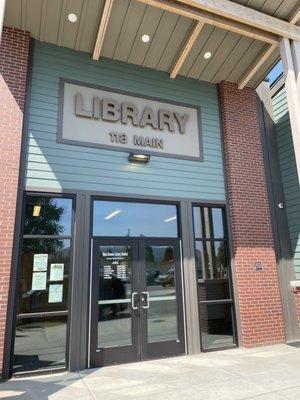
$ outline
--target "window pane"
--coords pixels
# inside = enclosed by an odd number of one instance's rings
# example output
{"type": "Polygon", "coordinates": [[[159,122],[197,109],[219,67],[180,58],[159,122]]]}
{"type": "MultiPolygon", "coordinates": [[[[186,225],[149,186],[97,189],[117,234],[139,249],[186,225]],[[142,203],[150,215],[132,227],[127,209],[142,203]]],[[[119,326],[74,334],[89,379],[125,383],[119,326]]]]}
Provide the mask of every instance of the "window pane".
{"type": "Polygon", "coordinates": [[[201,208],[199,207],[193,207],[194,225],[194,234],[195,238],[202,238],[202,223],[201,212],[201,208]]]}
{"type": "Polygon", "coordinates": [[[213,208],[212,211],[213,228],[214,234],[214,238],[224,238],[223,216],[223,210],[220,208],[213,208]]]}
{"type": "Polygon", "coordinates": [[[194,232],[195,238],[212,238],[213,229],[212,224],[213,220],[212,219],[212,209],[207,207],[193,207],[194,223],[194,232]]]}
{"type": "Polygon", "coordinates": [[[68,306],[69,264],[70,266],[70,240],[46,239],[24,239],[21,258],[21,269],[19,285],[19,306],[18,313],[31,313],[51,311],[67,310],[68,306]]]}
{"type": "Polygon", "coordinates": [[[64,235],[66,236],[71,235],[72,209],[72,199],[32,196],[27,196],[26,200],[25,211],[24,234],[37,235],[64,235]]]}
{"type": "Polygon", "coordinates": [[[199,308],[199,312],[200,326],[202,346],[204,349],[211,348],[226,346],[234,344],[232,319],[231,304],[200,304],[199,308]]]}
{"type": "Polygon", "coordinates": [[[116,236],[139,237],[143,236],[150,237],[178,237],[177,220],[177,207],[173,205],[154,204],[144,203],[118,202],[109,201],[94,201],[93,224],[93,236],[116,236]]]}
{"type": "Polygon", "coordinates": [[[15,342],[14,365],[14,372],[27,371],[42,369],[64,367],[65,363],[66,341],[67,313],[66,315],[37,318],[18,319],[17,322],[15,342]]]}
{"type": "Polygon", "coordinates": [[[227,256],[225,242],[196,241],[195,250],[196,251],[195,256],[197,277],[198,297],[199,301],[209,300],[230,299],[229,283],[228,278],[228,269],[227,256]]]}

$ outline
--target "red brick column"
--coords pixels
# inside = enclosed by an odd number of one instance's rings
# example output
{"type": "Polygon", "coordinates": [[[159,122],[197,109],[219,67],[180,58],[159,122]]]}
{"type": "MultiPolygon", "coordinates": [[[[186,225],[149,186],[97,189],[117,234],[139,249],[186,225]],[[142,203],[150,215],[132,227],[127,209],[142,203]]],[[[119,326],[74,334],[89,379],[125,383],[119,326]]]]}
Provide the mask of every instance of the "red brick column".
{"type": "Polygon", "coordinates": [[[276,343],[285,341],[283,316],[273,239],[263,159],[257,99],[254,89],[247,88],[241,91],[233,84],[222,82],[220,86],[221,107],[225,153],[225,159],[233,240],[236,280],[240,311],[241,327],[244,347],[276,343]],[[262,262],[262,271],[255,271],[255,262],[262,262]]]}
{"type": "Polygon", "coordinates": [[[30,37],[28,33],[14,29],[4,28],[0,48],[0,377],[2,372],[4,340],[7,309],[8,294],[10,278],[12,254],[13,239],[16,210],[16,206],[20,160],[20,154],[22,134],[23,118],[27,72],[30,37]]]}

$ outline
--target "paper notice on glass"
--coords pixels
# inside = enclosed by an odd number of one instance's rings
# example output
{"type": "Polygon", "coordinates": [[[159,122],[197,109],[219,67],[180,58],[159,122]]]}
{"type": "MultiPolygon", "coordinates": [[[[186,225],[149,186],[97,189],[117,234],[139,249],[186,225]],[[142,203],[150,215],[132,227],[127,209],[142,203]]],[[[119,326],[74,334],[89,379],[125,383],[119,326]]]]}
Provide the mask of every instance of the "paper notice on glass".
{"type": "Polygon", "coordinates": [[[49,290],[48,303],[55,303],[62,302],[63,296],[63,285],[61,284],[50,284],[49,286],[49,290]]]}
{"type": "Polygon", "coordinates": [[[54,263],[50,264],[50,281],[61,281],[63,280],[64,272],[64,264],[62,263],[54,263]]]}
{"type": "Polygon", "coordinates": [[[48,259],[48,254],[35,254],[34,256],[33,271],[36,272],[47,271],[48,259]]]}
{"type": "Polygon", "coordinates": [[[46,289],[47,277],[47,272],[34,272],[32,275],[32,283],[31,290],[44,290],[46,289]]]}

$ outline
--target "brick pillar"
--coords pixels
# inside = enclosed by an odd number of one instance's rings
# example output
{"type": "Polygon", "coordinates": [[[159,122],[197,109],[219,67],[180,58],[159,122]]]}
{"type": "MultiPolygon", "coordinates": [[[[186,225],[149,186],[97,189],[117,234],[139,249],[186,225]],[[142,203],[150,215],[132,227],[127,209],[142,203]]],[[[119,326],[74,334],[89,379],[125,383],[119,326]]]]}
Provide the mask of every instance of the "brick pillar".
{"type": "Polygon", "coordinates": [[[16,206],[20,161],[20,153],[21,145],[24,108],[30,37],[29,34],[19,30],[14,29],[4,28],[0,48],[0,378],[3,364],[3,354],[7,307],[8,293],[10,280],[13,240],[16,210],[16,206]]]}
{"type": "Polygon", "coordinates": [[[242,337],[244,347],[285,342],[283,316],[271,223],[263,159],[257,98],[255,90],[248,88],[240,91],[235,84],[222,82],[220,86],[220,92],[226,168],[230,211],[232,229],[237,289],[239,301],[242,337]],[[262,262],[262,271],[255,271],[255,262],[262,262]]]}

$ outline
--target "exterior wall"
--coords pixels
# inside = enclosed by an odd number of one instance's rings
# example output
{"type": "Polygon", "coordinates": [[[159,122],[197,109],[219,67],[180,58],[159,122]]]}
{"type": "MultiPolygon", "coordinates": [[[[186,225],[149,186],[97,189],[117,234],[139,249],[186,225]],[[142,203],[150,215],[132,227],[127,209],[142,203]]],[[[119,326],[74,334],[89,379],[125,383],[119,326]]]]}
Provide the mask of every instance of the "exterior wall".
{"type": "Polygon", "coordinates": [[[24,106],[30,36],[25,32],[14,29],[4,28],[0,48],[0,153],[0,264],[0,377],[2,369],[4,340],[7,310],[8,295],[11,269],[12,253],[16,206],[18,184],[20,155],[24,106]]]}
{"type": "MultiPolygon", "coordinates": [[[[288,220],[289,229],[293,260],[295,269],[296,279],[300,280],[300,206],[300,196],[299,183],[297,173],[296,162],[294,154],[294,149],[291,130],[285,87],[283,86],[272,98],[274,118],[277,146],[279,155],[280,165],[285,198],[285,203],[288,220]]],[[[300,291],[295,291],[295,298],[299,325],[300,327],[300,291]]]]}
{"type": "Polygon", "coordinates": [[[62,189],[77,189],[103,192],[189,198],[204,200],[224,201],[225,197],[219,115],[218,95],[216,86],[194,80],[182,78],[171,80],[168,74],[102,58],[99,62],[92,60],[90,54],[72,51],[64,48],[36,42],[34,55],[29,122],[29,136],[27,178],[27,187],[62,189]],[[204,155],[204,162],[152,156],[149,164],[137,167],[128,163],[128,153],[94,148],[76,146],[57,143],[57,124],[59,77],[95,84],[178,102],[201,106],[204,155]]]}
{"type": "Polygon", "coordinates": [[[225,157],[228,185],[228,193],[232,230],[237,289],[239,301],[242,336],[244,347],[282,342],[285,340],[281,300],[272,232],[263,159],[257,99],[255,90],[247,89],[239,91],[236,85],[223,82],[220,87],[222,118],[224,138],[225,157]],[[256,271],[255,263],[259,261],[262,265],[262,271],[256,271]]]}
{"type": "Polygon", "coordinates": [[[293,143],[290,123],[286,95],[284,85],[272,99],[273,105],[275,128],[277,144],[280,162],[280,166],[285,197],[286,208],[291,242],[295,268],[296,278],[300,280],[300,206],[300,194],[293,143]]]}

